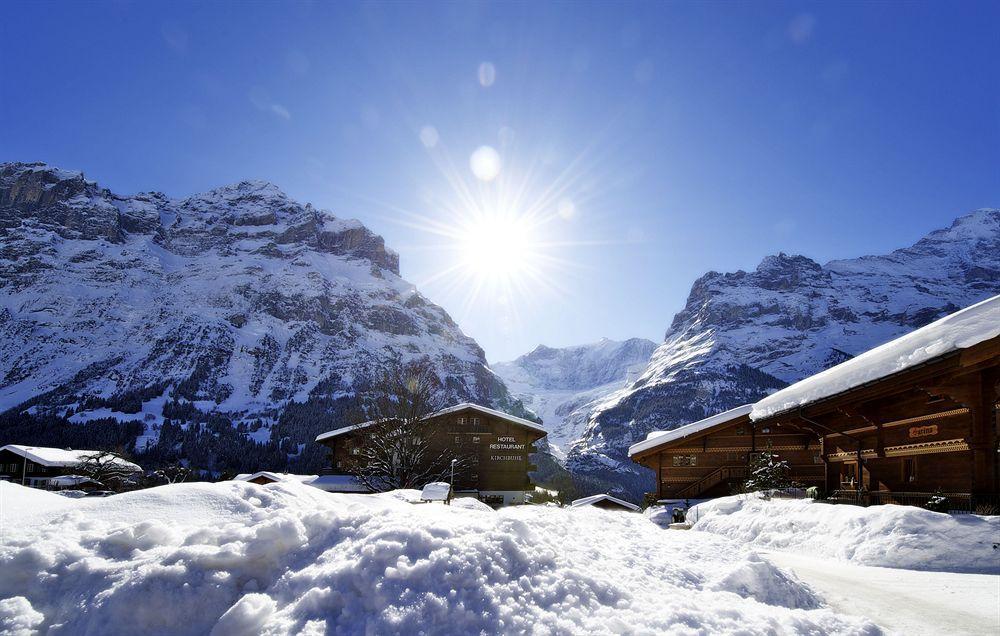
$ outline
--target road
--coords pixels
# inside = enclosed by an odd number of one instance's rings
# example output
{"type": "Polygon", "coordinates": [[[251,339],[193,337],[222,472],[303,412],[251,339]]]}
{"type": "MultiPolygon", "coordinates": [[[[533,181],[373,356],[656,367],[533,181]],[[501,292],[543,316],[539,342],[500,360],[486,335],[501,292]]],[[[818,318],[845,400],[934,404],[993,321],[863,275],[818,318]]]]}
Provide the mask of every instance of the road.
{"type": "Polygon", "coordinates": [[[863,566],[831,560],[786,553],[765,551],[760,553],[780,568],[791,571],[823,597],[831,608],[844,613],[865,616],[891,633],[913,636],[992,635],[1000,634],[1000,575],[950,573],[863,566]]]}

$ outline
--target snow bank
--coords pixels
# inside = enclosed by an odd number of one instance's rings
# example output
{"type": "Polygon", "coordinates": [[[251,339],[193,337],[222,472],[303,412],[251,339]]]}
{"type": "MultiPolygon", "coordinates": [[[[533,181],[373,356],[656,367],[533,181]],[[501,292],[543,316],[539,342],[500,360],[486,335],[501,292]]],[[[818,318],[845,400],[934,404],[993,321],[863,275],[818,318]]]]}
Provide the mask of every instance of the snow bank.
{"type": "Polygon", "coordinates": [[[913,569],[970,572],[1000,573],[1000,517],[986,517],[974,515],[950,515],[908,506],[885,505],[866,508],[818,503],[811,500],[762,499],[757,495],[740,495],[712,500],[693,507],[688,516],[694,523],[693,529],[722,535],[750,545],[838,559],[864,565],[913,569]]]}
{"type": "Polygon", "coordinates": [[[26,487],[8,481],[0,481],[0,520],[6,519],[11,511],[15,511],[19,514],[24,511],[37,512],[49,511],[72,504],[64,497],[52,492],[26,487]]]}
{"type": "Polygon", "coordinates": [[[817,374],[795,383],[762,399],[752,407],[751,419],[758,420],[828,397],[906,369],[953,351],[970,347],[1000,335],[1000,294],[968,307],[817,374]]]}
{"type": "Polygon", "coordinates": [[[794,578],[777,575],[746,549],[724,537],[692,532],[664,532],[641,517],[590,509],[568,511],[551,507],[524,506],[492,512],[456,506],[408,503],[393,496],[329,494],[293,481],[259,485],[233,481],[214,484],[178,484],[101,499],[71,500],[42,520],[13,516],[0,551],[0,631],[18,633],[212,634],[503,633],[573,634],[626,632],[704,634],[879,633],[872,623],[819,608],[812,594],[794,578]]]}

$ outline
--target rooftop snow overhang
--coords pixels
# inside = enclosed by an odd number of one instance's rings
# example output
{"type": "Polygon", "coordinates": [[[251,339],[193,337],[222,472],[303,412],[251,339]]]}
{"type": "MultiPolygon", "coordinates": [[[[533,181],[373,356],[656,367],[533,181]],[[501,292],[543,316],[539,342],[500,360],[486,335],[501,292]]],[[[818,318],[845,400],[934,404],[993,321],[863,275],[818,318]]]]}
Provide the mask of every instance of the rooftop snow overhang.
{"type": "MultiPolygon", "coordinates": [[[[422,419],[427,420],[465,410],[473,410],[483,414],[498,418],[541,434],[535,439],[539,439],[547,434],[544,428],[534,422],[493,409],[472,403],[464,403],[443,409],[427,415],[422,419]]],[[[370,426],[384,420],[372,420],[366,422],[337,429],[320,434],[315,441],[319,442],[340,436],[344,434],[370,426]]]]}
{"type": "Polygon", "coordinates": [[[747,404],[668,431],[650,433],[646,440],[636,443],[629,447],[628,453],[630,458],[647,454],[652,451],[666,448],[696,437],[707,434],[722,427],[730,425],[740,419],[749,417],[753,404],[747,404]]]}
{"type": "Polygon", "coordinates": [[[983,349],[988,353],[1000,347],[1000,294],[949,315],[914,331],[860,354],[856,357],[793,384],[762,399],[755,404],[749,417],[755,421],[777,418],[822,403],[832,402],[950,359],[969,349],[983,349]]]}

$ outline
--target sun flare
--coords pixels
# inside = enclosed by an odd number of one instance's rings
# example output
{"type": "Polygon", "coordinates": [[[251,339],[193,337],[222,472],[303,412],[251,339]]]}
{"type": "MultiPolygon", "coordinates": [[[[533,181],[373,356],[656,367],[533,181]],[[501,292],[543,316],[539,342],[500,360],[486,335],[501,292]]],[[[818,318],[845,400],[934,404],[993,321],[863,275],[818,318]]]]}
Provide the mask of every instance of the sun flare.
{"type": "Polygon", "coordinates": [[[535,243],[531,228],[524,218],[513,215],[494,215],[477,219],[463,229],[458,238],[463,264],[471,273],[478,277],[497,279],[508,279],[516,276],[530,266],[534,260],[533,247],[535,243]]]}

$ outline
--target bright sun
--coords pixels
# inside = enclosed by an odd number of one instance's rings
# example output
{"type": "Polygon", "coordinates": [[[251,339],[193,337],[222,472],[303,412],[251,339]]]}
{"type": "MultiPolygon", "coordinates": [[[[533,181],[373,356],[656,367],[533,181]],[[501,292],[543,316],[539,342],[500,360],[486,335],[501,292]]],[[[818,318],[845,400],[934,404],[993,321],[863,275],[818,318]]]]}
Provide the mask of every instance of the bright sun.
{"type": "Polygon", "coordinates": [[[498,215],[482,216],[471,222],[460,234],[459,241],[464,266],[478,277],[500,280],[513,278],[530,266],[533,260],[534,239],[531,226],[522,218],[516,215],[498,215]]]}

